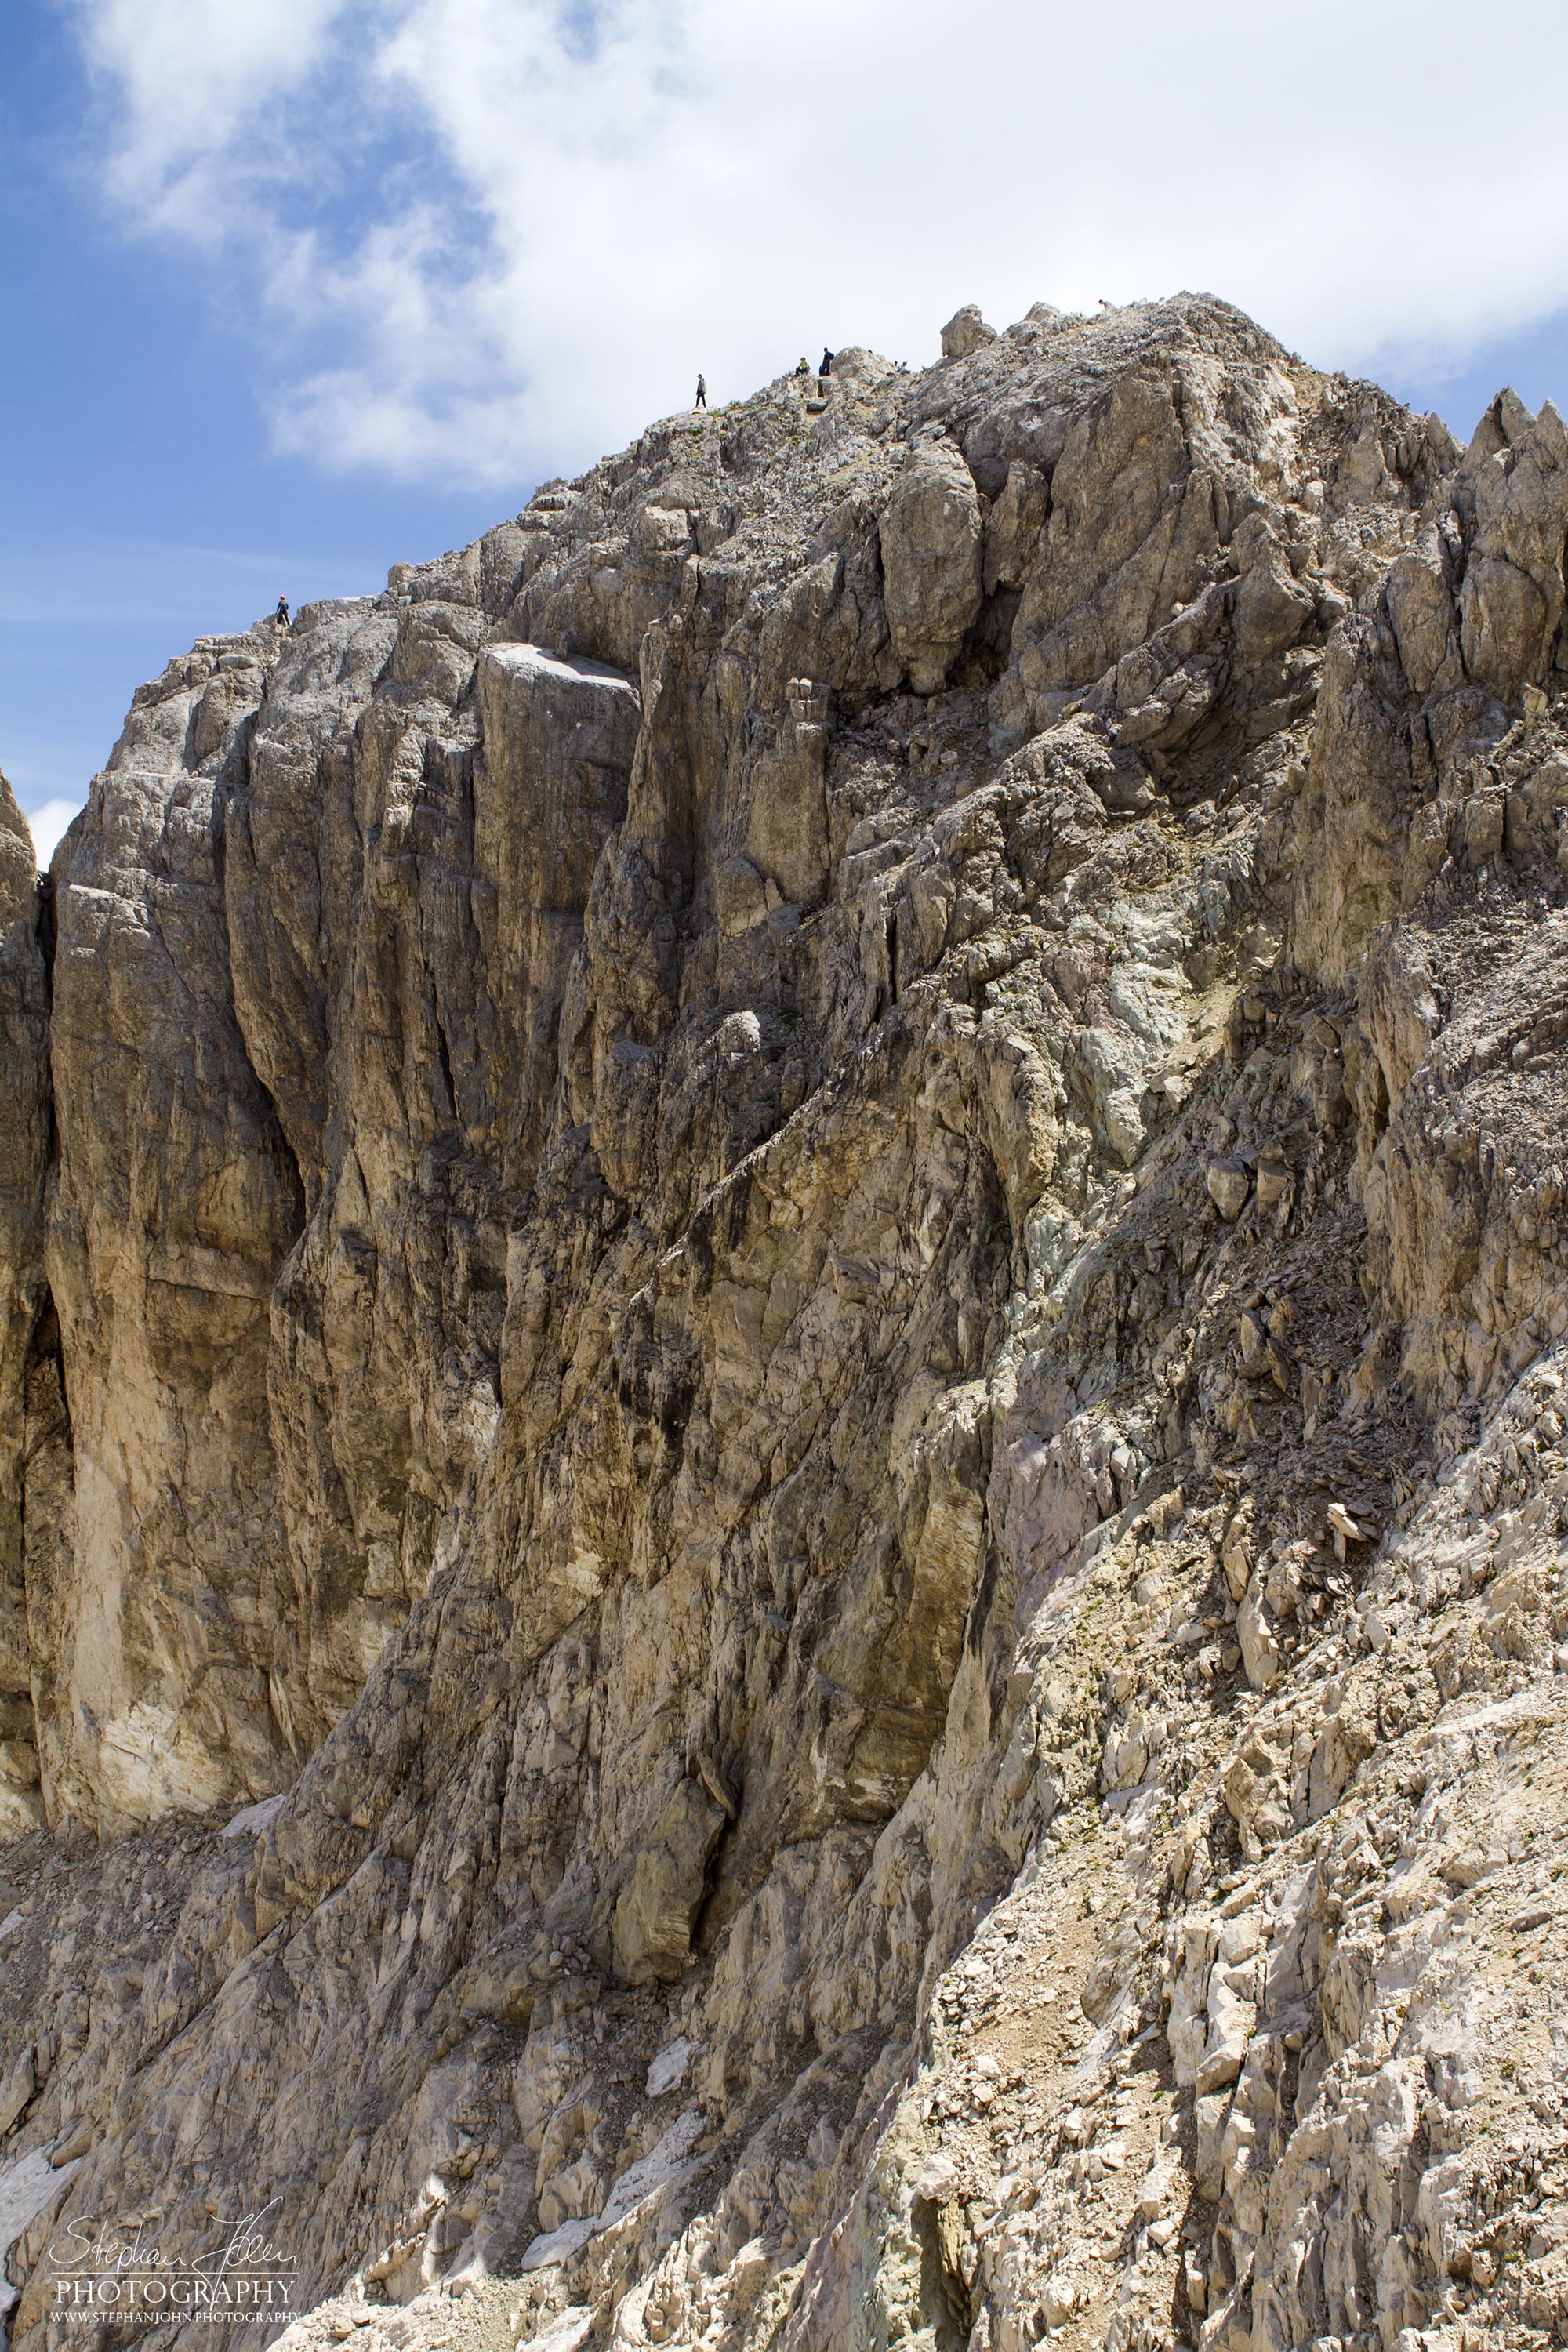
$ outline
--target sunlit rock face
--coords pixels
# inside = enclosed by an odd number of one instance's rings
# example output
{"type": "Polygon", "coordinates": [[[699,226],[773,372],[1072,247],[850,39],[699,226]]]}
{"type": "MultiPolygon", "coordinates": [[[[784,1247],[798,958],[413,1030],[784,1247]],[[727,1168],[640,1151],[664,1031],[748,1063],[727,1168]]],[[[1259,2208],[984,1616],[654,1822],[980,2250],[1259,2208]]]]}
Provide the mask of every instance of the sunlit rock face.
{"type": "Polygon", "coordinates": [[[1041,306],[1000,335],[966,306],[923,374],[859,352],[642,441],[384,593],[200,643],[142,692],[43,892],[8,793],[0,817],[0,2189],[17,2352],[45,2352],[60,2231],[142,2217],[193,2253],[219,2217],[261,2210],[291,2276],[292,2344],[777,2347],[1418,2349],[1549,2342],[1568,2325],[1562,2074],[1568,1663],[1565,1175],[1568,439],[1502,394],[1466,449],[1371,386],[1317,374],[1221,302],[1186,296],[1079,320],[1041,306]]]}

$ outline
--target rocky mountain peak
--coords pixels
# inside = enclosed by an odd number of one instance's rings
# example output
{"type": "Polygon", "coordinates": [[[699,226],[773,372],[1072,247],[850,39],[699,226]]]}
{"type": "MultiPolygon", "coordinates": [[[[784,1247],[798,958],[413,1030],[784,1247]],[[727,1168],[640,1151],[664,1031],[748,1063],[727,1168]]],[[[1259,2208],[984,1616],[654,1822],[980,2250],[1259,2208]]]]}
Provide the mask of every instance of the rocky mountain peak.
{"type": "Polygon", "coordinates": [[[142,689],[39,898],[21,821],[0,786],[0,2186],[18,2352],[58,2325],[51,2248],[74,2221],[146,2219],[193,2259],[214,2214],[268,2212],[291,2289],[260,2324],[303,2347],[822,2346],[1426,2349],[1552,2342],[1565,2325],[1561,1794],[1568,1775],[1561,977],[1568,943],[1564,425],[1500,394],[1467,448],[1372,385],[1314,371],[1212,296],[1068,316],[1041,304],[1000,334],[966,305],[921,373],[857,349],[721,409],[679,416],[382,593],[202,640],[142,689]]]}

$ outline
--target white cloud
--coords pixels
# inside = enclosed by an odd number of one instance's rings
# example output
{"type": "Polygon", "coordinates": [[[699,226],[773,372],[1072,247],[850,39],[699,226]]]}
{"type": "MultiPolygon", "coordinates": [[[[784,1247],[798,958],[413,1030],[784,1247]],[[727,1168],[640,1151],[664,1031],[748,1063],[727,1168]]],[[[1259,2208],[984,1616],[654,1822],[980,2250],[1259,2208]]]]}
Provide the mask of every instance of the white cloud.
{"type": "Polygon", "coordinates": [[[289,169],[266,110],[270,103],[296,93],[322,62],[330,27],[344,14],[343,0],[267,0],[264,5],[235,5],[235,0],[78,0],[77,15],[89,62],[111,93],[117,131],[106,181],[109,194],[152,224],[210,244],[234,226],[244,193],[289,169]]]}
{"type": "Polygon", "coordinates": [[[37,807],[23,811],[33,835],[37,864],[40,870],[47,868],[58,841],[85,802],[85,798],[76,800],[58,797],[49,799],[37,807]]]}
{"type": "Polygon", "coordinates": [[[1397,356],[1442,362],[1568,304],[1568,152],[1559,127],[1568,69],[1568,14],[1514,0],[1492,8],[1480,56],[1472,10],[1451,0],[1326,0],[1309,16],[1247,0],[1123,0],[1118,8],[1043,0],[277,0],[252,13],[224,0],[80,0],[90,55],[121,97],[111,187],[148,225],[225,249],[226,286],[247,276],[279,441],[333,465],[363,463],[410,475],[510,483],[541,463],[576,466],[686,399],[700,365],[717,399],[749,390],[821,342],[867,341],[918,362],[933,356],[940,320],[971,298],[1001,325],[1042,296],[1075,307],[1198,286],[1228,296],[1312,359],[1370,368],[1397,356]],[[1470,105],[1467,76],[1507,73],[1508,105],[1470,105]]]}

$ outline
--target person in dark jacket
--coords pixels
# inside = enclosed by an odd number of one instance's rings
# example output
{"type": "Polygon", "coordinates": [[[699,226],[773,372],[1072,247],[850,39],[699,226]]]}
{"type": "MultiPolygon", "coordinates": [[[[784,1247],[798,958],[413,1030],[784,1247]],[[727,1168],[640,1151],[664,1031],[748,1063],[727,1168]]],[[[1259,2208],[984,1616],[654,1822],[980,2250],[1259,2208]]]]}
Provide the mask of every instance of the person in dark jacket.
{"type": "Polygon", "coordinates": [[[825,346],[823,355],[817,371],[819,378],[828,378],[831,374],[836,354],[825,346]]]}
{"type": "Polygon", "coordinates": [[[700,373],[697,381],[694,406],[699,408],[707,409],[707,391],[705,376],[700,373]]]}
{"type": "Polygon", "coordinates": [[[280,593],[276,608],[274,617],[277,624],[283,628],[290,627],[290,618],[289,604],[285,596],[280,593]]]}

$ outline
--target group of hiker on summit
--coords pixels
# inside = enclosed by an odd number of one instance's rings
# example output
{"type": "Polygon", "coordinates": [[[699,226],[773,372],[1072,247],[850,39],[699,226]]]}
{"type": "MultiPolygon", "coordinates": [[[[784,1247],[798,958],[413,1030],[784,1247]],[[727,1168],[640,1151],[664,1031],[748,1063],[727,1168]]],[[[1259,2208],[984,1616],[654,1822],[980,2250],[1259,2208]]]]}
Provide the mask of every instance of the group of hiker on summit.
{"type": "MultiPolygon", "coordinates": [[[[836,355],[831,350],[825,346],[816,372],[819,380],[830,377],[836,355]]],[[[694,408],[706,410],[708,404],[705,374],[700,373],[697,380],[694,408]]],[[[809,378],[811,371],[807,359],[802,355],[793,372],[795,378],[809,378]]]]}
{"type": "MultiPolygon", "coordinates": [[[[291,627],[289,609],[286,596],[280,594],[273,617],[276,625],[284,630],[291,627]]],[[[816,372],[819,381],[830,378],[836,354],[826,345],[816,372]]],[[[700,372],[697,379],[694,408],[707,410],[707,388],[705,375],[700,372]]],[[[811,371],[807,359],[802,354],[793,373],[796,378],[809,378],[811,371]]]]}

